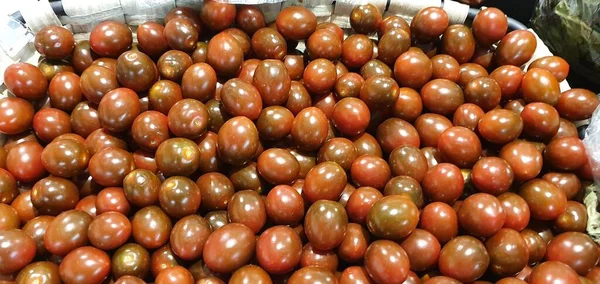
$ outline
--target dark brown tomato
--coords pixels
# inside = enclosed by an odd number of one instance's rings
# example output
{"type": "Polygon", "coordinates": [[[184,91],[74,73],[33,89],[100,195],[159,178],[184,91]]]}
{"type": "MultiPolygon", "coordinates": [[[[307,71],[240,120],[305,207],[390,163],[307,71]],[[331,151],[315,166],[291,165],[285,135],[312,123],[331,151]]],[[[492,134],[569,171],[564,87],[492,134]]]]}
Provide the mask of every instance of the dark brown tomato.
{"type": "Polygon", "coordinates": [[[459,78],[456,83],[463,88],[472,80],[476,78],[488,76],[488,72],[485,68],[478,64],[472,63],[464,63],[460,65],[459,74],[459,78]]]}
{"type": "Polygon", "coordinates": [[[490,270],[497,275],[504,276],[514,275],[522,270],[527,265],[529,257],[527,244],[517,230],[503,228],[491,237],[486,240],[485,245],[490,258],[490,270]]]}
{"type": "Polygon", "coordinates": [[[509,99],[513,98],[517,94],[520,89],[524,73],[519,67],[512,65],[503,65],[494,70],[489,76],[497,82],[500,86],[503,99],[509,99]]]}
{"type": "Polygon", "coordinates": [[[212,211],[206,214],[204,218],[208,221],[210,225],[212,230],[214,231],[230,223],[227,211],[219,210],[221,211],[212,211]]]}
{"type": "Polygon", "coordinates": [[[292,124],[291,135],[294,142],[301,149],[310,151],[319,149],[326,140],[328,132],[329,126],[328,120],[325,114],[319,109],[315,107],[308,107],[299,112],[294,119],[292,124]]]}
{"type": "Polygon", "coordinates": [[[485,193],[476,193],[466,198],[458,211],[458,220],[461,227],[474,236],[489,237],[498,232],[502,227],[506,219],[506,213],[502,205],[498,199],[492,195],[485,193]]]}
{"type": "Polygon", "coordinates": [[[155,249],[160,247],[169,241],[169,237],[172,227],[172,222],[171,220],[160,207],[152,205],[153,206],[148,206],[141,209],[135,213],[131,220],[132,228],[132,234],[134,241],[147,249],[155,249]]]}
{"type": "Polygon", "coordinates": [[[398,118],[389,118],[379,125],[377,129],[377,139],[382,148],[386,152],[390,152],[401,146],[410,146],[419,147],[420,143],[418,131],[408,122],[398,118]]]}
{"type": "Polygon", "coordinates": [[[92,132],[101,128],[100,122],[97,109],[93,104],[94,103],[84,101],[77,104],[71,113],[70,120],[71,118],[71,127],[73,132],[80,135],[86,139],[92,132]]]}
{"type": "Polygon", "coordinates": [[[337,278],[332,271],[322,267],[312,266],[307,266],[295,271],[287,280],[287,283],[292,284],[315,283],[338,283],[337,278]]]}
{"type": "Polygon", "coordinates": [[[439,54],[431,57],[432,67],[432,77],[430,78],[437,79],[446,79],[455,82],[459,81],[459,76],[460,66],[457,60],[453,57],[449,55],[445,54],[439,54]]]}
{"type": "Polygon", "coordinates": [[[346,210],[351,221],[363,225],[365,225],[366,220],[370,210],[376,202],[383,198],[382,193],[378,190],[372,187],[364,186],[366,187],[360,187],[353,191],[349,197],[345,206],[346,210]]]}
{"type": "MultiPolygon", "coordinates": [[[[339,281],[340,284],[368,284],[373,283],[373,281],[364,267],[358,266],[351,266],[347,268],[340,274],[339,281]]],[[[408,278],[404,283],[411,284],[406,282],[408,278]]],[[[410,271],[408,276],[410,278],[410,271]]]]}
{"type": "Polygon", "coordinates": [[[34,40],[34,46],[38,52],[47,58],[56,59],[61,59],[70,55],[75,45],[73,34],[65,28],[60,26],[47,26],[38,31],[34,40]]]}
{"type": "Polygon", "coordinates": [[[368,107],[374,110],[387,108],[395,103],[399,96],[399,86],[393,78],[386,76],[379,75],[371,77],[364,82],[359,95],[360,99],[364,101],[368,107]]]}
{"type": "Polygon", "coordinates": [[[149,21],[151,22],[146,22],[138,26],[137,31],[137,38],[139,47],[147,54],[152,57],[156,58],[163,54],[169,48],[168,43],[164,35],[164,31],[165,27],[158,23],[149,21]]]}
{"type": "Polygon", "coordinates": [[[96,195],[88,195],[88,196],[81,198],[79,202],[77,204],[75,208],[75,210],[83,211],[84,212],[88,213],[91,217],[96,217],[97,213],[96,206],[95,208],[96,199],[96,195]]]}
{"type": "Polygon", "coordinates": [[[359,157],[362,155],[368,154],[373,155],[377,157],[382,157],[382,150],[375,137],[367,133],[362,133],[361,135],[355,136],[351,139],[357,148],[358,156],[359,157]]]}
{"type": "Polygon", "coordinates": [[[60,278],[65,283],[101,283],[109,276],[111,268],[110,265],[110,259],[106,252],[90,246],[87,246],[76,249],[64,257],[59,267],[60,278]]]}
{"type": "Polygon", "coordinates": [[[186,53],[182,51],[176,50],[169,50],[160,56],[157,62],[157,68],[160,75],[161,79],[165,80],[169,80],[177,82],[180,82],[186,70],[194,63],[191,57],[186,53]]]}
{"type": "Polygon", "coordinates": [[[318,200],[338,200],[347,182],[347,177],[345,171],[338,163],[327,161],[318,164],[308,172],[305,178],[302,194],[304,198],[308,203],[312,203],[318,200]]]}
{"type": "Polygon", "coordinates": [[[23,192],[16,197],[11,204],[11,206],[16,211],[19,218],[22,224],[23,224],[32,219],[38,216],[39,214],[31,202],[31,192],[32,191],[28,190],[23,192]]]}
{"type": "Polygon", "coordinates": [[[157,111],[145,111],[134,119],[131,129],[131,134],[133,139],[137,145],[146,150],[153,151],[157,149],[160,144],[169,138],[169,130],[167,116],[157,111]]]}
{"type": "Polygon", "coordinates": [[[242,64],[244,57],[242,49],[234,36],[227,32],[223,32],[216,35],[209,41],[207,51],[207,63],[214,67],[217,74],[230,77],[236,75],[242,64]]]}
{"type": "Polygon", "coordinates": [[[532,217],[541,220],[553,220],[560,216],[566,210],[567,201],[565,193],[555,185],[547,181],[540,179],[533,179],[521,186],[519,194],[527,203],[530,209],[532,217]]]}
{"type": "Polygon", "coordinates": [[[557,261],[548,261],[538,265],[534,267],[530,274],[528,278],[529,283],[579,283],[579,278],[575,270],[574,270],[567,265],[561,262],[557,261]]]}
{"type": "Polygon", "coordinates": [[[217,74],[215,73],[215,69],[206,63],[196,63],[189,67],[185,72],[182,78],[181,85],[182,94],[184,98],[192,98],[200,101],[205,102],[214,97],[217,83],[217,74]]]}
{"type": "Polygon", "coordinates": [[[560,82],[564,80],[568,76],[570,67],[568,62],[562,58],[557,56],[546,56],[537,59],[532,62],[527,68],[539,68],[544,69],[550,72],[560,82]]]}
{"type": "MultiPolygon", "coordinates": [[[[322,58],[329,60],[335,61],[341,56],[342,50],[342,41],[335,32],[328,29],[320,29],[311,34],[306,43],[306,47],[309,55],[311,59],[315,59],[322,58]]],[[[289,54],[286,59],[291,56],[289,54]]]]}
{"type": "Polygon", "coordinates": [[[131,47],[133,41],[131,30],[124,24],[120,22],[110,20],[112,21],[105,21],[95,26],[90,35],[90,40],[89,40],[91,49],[99,56],[106,57],[116,58],[131,47]]]}
{"type": "Polygon", "coordinates": [[[16,276],[15,283],[19,284],[32,283],[38,283],[57,284],[61,283],[58,265],[48,261],[38,261],[30,264],[23,268],[16,276]]]}
{"type": "Polygon", "coordinates": [[[184,138],[170,138],[161,143],[157,149],[155,158],[159,170],[166,176],[182,175],[186,176],[191,174],[197,170],[200,164],[200,151],[197,144],[191,140],[184,138]]]}
{"type": "Polygon", "coordinates": [[[487,77],[479,77],[470,81],[465,87],[464,93],[466,102],[475,104],[482,108],[486,112],[495,108],[499,105],[501,98],[501,90],[500,86],[494,79],[487,77]]]}
{"type": "Polygon", "coordinates": [[[598,260],[599,256],[598,248],[591,238],[587,234],[578,232],[567,232],[558,235],[548,244],[545,259],[548,261],[559,261],[568,265],[580,275],[586,275],[594,267],[598,260]]]}
{"type": "Polygon", "coordinates": [[[397,28],[399,28],[405,31],[410,35],[411,30],[409,24],[402,18],[398,16],[394,15],[391,15],[384,17],[380,25],[379,25],[377,33],[379,38],[381,38],[384,34],[390,30],[397,28]]]}
{"type": "Polygon", "coordinates": [[[12,174],[6,170],[0,167],[0,203],[4,204],[8,204],[12,203],[15,198],[19,195],[19,190],[17,189],[17,185],[16,180],[12,174]]]}
{"type": "Polygon", "coordinates": [[[337,270],[339,262],[339,259],[335,251],[331,250],[321,250],[315,249],[309,242],[303,248],[301,256],[299,265],[302,267],[312,266],[315,267],[322,267],[329,270],[333,272],[337,270]]]}
{"type": "Polygon", "coordinates": [[[553,106],[557,104],[560,94],[560,88],[557,80],[551,73],[543,69],[538,68],[534,68],[528,70],[523,77],[521,84],[521,91],[526,102],[530,103],[533,102],[543,102],[553,106]]]}
{"type": "Polygon", "coordinates": [[[393,279],[399,283],[402,283],[408,277],[410,266],[408,256],[402,247],[397,243],[387,240],[377,240],[370,244],[365,253],[364,266],[369,275],[375,283],[383,283],[389,279],[393,279]]]}
{"type": "Polygon", "coordinates": [[[444,160],[463,168],[468,167],[472,167],[479,159],[482,153],[481,143],[477,135],[472,131],[464,127],[458,126],[454,126],[449,128],[442,133],[438,139],[438,149],[442,155],[444,160]]]}
{"type": "MultiPolygon", "coordinates": [[[[335,65],[330,61],[326,59],[321,58],[312,61],[308,64],[304,72],[303,77],[303,83],[306,88],[313,93],[318,94],[323,94],[331,90],[335,85],[337,77],[335,69],[335,65]]],[[[255,77],[255,83],[256,81],[256,75],[255,77]]],[[[283,81],[282,83],[287,81],[283,81]]]]}
{"type": "Polygon", "coordinates": [[[294,117],[293,113],[284,107],[278,106],[269,106],[262,110],[257,120],[256,125],[258,131],[261,138],[268,140],[278,140],[284,138],[290,134],[294,117]]]}
{"type": "Polygon", "coordinates": [[[71,210],[60,213],[48,226],[44,238],[44,244],[48,251],[52,254],[63,256],[77,248],[88,244],[88,228],[93,219],[90,215],[85,212],[76,210],[71,210]]]}
{"type": "Polygon", "coordinates": [[[215,230],[208,238],[203,249],[203,259],[207,267],[212,271],[218,273],[231,273],[249,262],[254,254],[256,245],[256,238],[252,230],[243,224],[232,223],[215,230]]]}
{"type": "Polygon", "coordinates": [[[471,174],[471,180],[477,189],[482,192],[494,195],[498,195],[508,191],[513,183],[514,177],[513,171],[509,163],[502,159],[497,157],[483,157],[473,166],[471,174]]]}
{"type": "Polygon", "coordinates": [[[394,65],[395,62],[398,57],[409,49],[411,44],[410,33],[405,30],[401,28],[395,28],[391,29],[381,36],[381,38],[378,43],[378,59],[390,66],[394,65]]]}
{"type": "Polygon", "coordinates": [[[24,182],[31,182],[36,181],[46,175],[46,169],[45,169],[41,158],[41,154],[43,151],[43,147],[35,141],[27,141],[18,144],[9,150],[6,160],[7,167],[6,168],[14,177],[17,181],[24,182]]]}
{"type": "Polygon", "coordinates": [[[568,201],[565,211],[554,221],[554,230],[561,232],[580,232],[585,233],[588,219],[586,208],[583,204],[576,201],[568,201]]]}
{"type": "Polygon", "coordinates": [[[24,99],[7,97],[0,100],[0,133],[11,135],[21,133],[29,129],[34,119],[34,109],[30,103],[24,99]]]}
{"type": "Polygon", "coordinates": [[[164,180],[159,190],[158,195],[159,204],[165,213],[171,217],[176,218],[180,218],[197,212],[201,203],[201,192],[196,183],[187,177],[179,176],[174,176],[164,180]]]}
{"type": "Polygon", "coordinates": [[[271,277],[269,275],[265,270],[258,266],[254,265],[246,265],[235,271],[230,278],[229,283],[236,284],[251,283],[264,284],[268,284],[272,283],[271,277]]]}
{"type": "Polygon", "coordinates": [[[437,7],[428,7],[419,11],[415,16],[411,22],[410,28],[413,35],[420,39],[425,40],[429,40],[437,38],[448,28],[449,20],[448,14],[441,8],[437,7]]]}
{"type": "Polygon", "coordinates": [[[260,29],[254,33],[251,40],[254,53],[259,59],[276,59],[283,60],[287,54],[287,44],[285,38],[279,33],[277,29],[269,27],[265,27],[260,29]]]}
{"type": "Polygon", "coordinates": [[[132,154],[133,156],[135,167],[138,169],[144,169],[149,171],[153,173],[155,173],[158,171],[154,153],[144,151],[140,149],[138,149],[132,154]]]}
{"type": "MultiPolygon", "coordinates": [[[[150,261],[150,269],[152,273],[152,276],[156,277],[160,272],[170,267],[173,267],[178,265],[179,260],[176,255],[174,255],[169,244],[167,244],[157,249],[157,250],[152,253],[150,261]]],[[[133,250],[140,251],[145,248],[138,248],[139,244],[128,244],[122,247],[125,249],[126,247],[128,252],[138,254],[133,250]]],[[[126,266],[132,266],[131,264],[126,266]]]]}
{"type": "Polygon", "coordinates": [[[430,79],[433,73],[433,65],[430,59],[422,52],[412,50],[408,50],[399,56],[394,65],[394,74],[395,78],[401,86],[415,89],[419,89],[425,85],[430,79]]]}
{"type": "Polygon", "coordinates": [[[468,62],[472,57],[475,51],[475,40],[471,31],[467,26],[460,24],[456,24],[448,27],[445,31],[442,37],[442,48],[443,52],[455,58],[459,64],[468,62]]]}
{"type": "Polygon", "coordinates": [[[370,34],[375,32],[379,27],[382,21],[382,14],[376,6],[372,4],[366,4],[364,5],[359,5],[354,7],[350,14],[349,18],[351,27],[356,33],[365,34],[370,34]]]}
{"type": "Polygon", "coordinates": [[[117,60],[117,66],[116,70],[117,78],[121,86],[131,89],[137,92],[147,91],[158,79],[158,69],[150,57],[143,53],[138,51],[127,51],[120,55],[117,60]]]}
{"type": "Polygon", "coordinates": [[[568,200],[574,199],[579,193],[582,189],[581,182],[577,176],[577,175],[569,173],[550,172],[541,177],[543,179],[552,183],[561,189],[565,194],[568,200]]]}
{"type": "Polygon", "coordinates": [[[327,140],[320,149],[317,156],[317,161],[320,163],[327,161],[331,161],[336,163],[340,165],[344,170],[349,170],[351,166],[354,161],[358,156],[357,150],[354,144],[349,139],[343,138],[334,138],[327,140]]]}
{"type": "Polygon", "coordinates": [[[498,144],[505,144],[514,140],[519,137],[524,128],[524,122],[520,115],[510,110],[502,109],[495,109],[486,113],[479,121],[477,129],[482,138],[490,142],[498,144]]]}
{"type": "Polygon", "coordinates": [[[456,126],[461,126],[470,129],[471,131],[475,131],[479,122],[485,113],[480,107],[474,104],[469,103],[465,103],[458,108],[455,112],[453,116],[453,124],[456,126]]]}
{"type": "Polygon", "coordinates": [[[524,124],[523,132],[529,136],[544,141],[550,139],[557,134],[560,123],[560,118],[559,114],[553,106],[540,102],[534,102],[526,105],[520,114],[524,124]]]}
{"type": "Polygon", "coordinates": [[[477,44],[472,58],[471,58],[470,62],[473,63],[480,65],[486,69],[489,69],[493,67],[493,58],[495,50],[495,46],[483,46],[479,44],[477,44]]]}
{"type": "Polygon", "coordinates": [[[293,113],[291,114],[297,115],[304,109],[312,106],[312,99],[310,95],[306,89],[303,84],[296,81],[291,81],[290,91],[288,97],[285,107],[293,113]]]}
{"type": "Polygon", "coordinates": [[[377,59],[371,59],[360,68],[360,73],[363,77],[365,80],[371,78],[369,77],[378,76],[392,77],[392,69],[387,65],[383,62],[377,59]]]}
{"type": "Polygon", "coordinates": [[[500,41],[496,49],[495,58],[496,62],[500,65],[511,65],[520,66],[529,61],[537,47],[536,38],[532,32],[525,30],[515,30],[505,35],[500,41]]]}
{"type": "Polygon", "coordinates": [[[465,97],[460,87],[455,83],[446,79],[435,79],[425,84],[421,90],[421,95],[424,107],[431,111],[431,112],[443,115],[452,115],[465,101],[465,97]]]}
{"type": "Polygon", "coordinates": [[[304,215],[304,201],[300,193],[290,186],[286,185],[278,185],[270,190],[265,200],[265,206],[267,215],[269,220],[277,224],[288,225],[299,223],[304,215]]]}
{"type": "Polygon", "coordinates": [[[235,38],[243,52],[244,56],[247,57],[250,55],[251,47],[250,37],[244,32],[241,29],[237,28],[229,28],[223,31],[224,32],[228,33],[231,35],[235,38]]]}
{"type": "Polygon", "coordinates": [[[300,165],[294,156],[286,150],[277,148],[266,149],[258,158],[257,163],[257,168],[260,175],[268,182],[276,185],[281,184],[286,184],[290,183],[296,179],[300,171],[300,165]]]}
{"type": "Polygon", "coordinates": [[[76,106],[76,105],[82,101],[83,95],[80,84],[80,77],[76,74],[72,72],[60,72],[49,82],[48,93],[50,100],[51,107],[57,108],[66,112],[71,112],[76,106]]]}
{"type": "Polygon", "coordinates": [[[284,36],[289,39],[296,40],[301,40],[306,39],[315,31],[317,24],[317,18],[312,11],[302,6],[290,6],[281,10],[276,19],[276,26],[278,31],[284,36]]]}
{"type": "Polygon", "coordinates": [[[137,207],[143,207],[155,204],[158,202],[158,192],[161,185],[161,181],[156,174],[146,169],[139,169],[139,168],[130,172],[123,180],[123,188],[124,194],[128,202],[137,207]]]}
{"type": "Polygon", "coordinates": [[[212,231],[208,222],[198,215],[192,214],[181,219],[174,225],[170,235],[170,243],[173,253],[184,260],[193,260],[199,258],[202,254],[203,248],[208,238],[212,231]]]}
{"type": "Polygon", "coordinates": [[[168,112],[168,127],[172,133],[179,137],[182,137],[190,139],[194,139],[199,137],[206,132],[209,122],[209,115],[208,110],[202,102],[194,99],[184,99],[175,103],[168,112]]]}
{"type": "Polygon", "coordinates": [[[485,46],[490,46],[503,38],[507,32],[508,26],[508,21],[505,14],[499,9],[491,7],[491,8],[485,9],[478,13],[473,20],[472,27],[473,33],[477,42],[485,46]]]}
{"type": "Polygon", "coordinates": [[[358,224],[354,223],[349,223],[346,227],[346,234],[342,242],[337,249],[337,253],[342,260],[351,263],[355,263],[359,262],[363,259],[371,238],[369,232],[362,226],[358,224]]]}
{"type": "Polygon", "coordinates": [[[79,192],[77,186],[72,181],[54,176],[50,176],[40,180],[34,184],[31,193],[31,202],[41,215],[50,215],[55,216],[66,210],[74,209],[79,199],[79,192]]]}
{"type": "MultiPolygon", "coordinates": [[[[252,159],[255,155],[259,142],[259,138],[258,131],[252,121],[245,117],[238,116],[227,121],[221,128],[218,133],[218,152],[222,160],[227,163],[234,165],[243,165],[252,159]]],[[[294,126],[292,130],[293,133],[294,126]]]]}
{"type": "Polygon", "coordinates": [[[340,41],[343,41],[344,39],[344,32],[337,24],[330,22],[322,22],[318,24],[315,31],[322,29],[325,29],[330,31],[334,33],[338,39],[339,37],[340,41]]]}
{"type": "Polygon", "coordinates": [[[256,6],[250,5],[239,5],[237,11],[235,21],[236,25],[245,32],[249,35],[251,35],[261,28],[265,27],[265,18],[263,13],[261,9],[256,6]]]}
{"type": "Polygon", "coordinates": [[[562,170],[569,171],[579,169],[586,163],[587,159],[586,151],[582,141],[577,137],[562,137],[564,138],[553,139],[546,147],[544,153],[544,160],[553,167],[562,170]]]}
{"type": "Polygon", "coordinates": [[[100,102],[98,108],[98,116],[102,127],[110,131],[117,132],[123,132],[130,129],[135,119],[140,114],[140,104],[138,95],[133,90],[126,88],[117,88],[107,93],[100,102]]]}
{"type": "Polygon", "coordinates": [[[345,74],[338,78],[334,87],[336,96],[341,99],[348,97],[358,97],[364,82],[364,78],[358,74],[353,72],[345,74]]]}
{"type": "Polygon", "coordinates": [[[164,37],[166,40],[166,42],[171,49],[179,50],[187,52],[191,52],[195,49],[198,39],[200,31],[194,27],[194,22],[190,19],[183,17],[177,17],[179,18],[174,18],[166,22],[163,32],[164,37]]]}
{"type": "Polygon", "coordinates": [[[251,59],[245,60],[242,64],[240,70],[238,71],[237,78],[241,79],[247,82],[252,84],[255,72],[255,71],[258,66],[262,61],[258,59],[253,58],[251,59]]]}
{"type": "Polygon", "coordinates": [[[419,210],[409,197],[400,195],[391,195],[382,198],[373,204],[368,213],[366,220],[367,227],[372,234],[381,238],[394,240],[398,240],[410,234],[416,227],[419,221],[419,210]]]}
{"type": "MultiPolygon", "coordinates": [[[[265,182],[262,178],[258,172],[256,162],[250,162],[242,166],[233,167],[229,174],[229,178],[234,187],[237,191],[241,190],[250,189],[260,192],[262,192],[265,187],[265,182]]],[[[300,162],[301,158],[300,160],[296,155],[296,159],[300,162]]],[[[301,164],[301,170],[302,168],[302,162],[301,164]]]]}
{"type": "Polygon", "coordinates": [[[218,155],[217,148],[217,142],[218,136],[213,132],[208,131],[204,133],[201,137],[196,140],[200,151],[200,160],[201,162],[198,169],[201,173],[215,172],[224,169],[224,164],[218,155]]]}
{"type": "Polygon", "coordinates": [[[135,169],[132,155],[127,151],[117,148],[103,148],[91,157],[88,168],[89,173],[98,184],[105,186],[120,186],[125,176],[135,169]]]}
{"type": "Polygon", "coordinates": [[[76,43],[73,51],[71,61],[76,73],[80,74],[88,67],[92,64],[97,55],[91,52],[90,43],[88,40],[83,40],[76,43]]]}
{"type": "MultiPolygon", "coordinates": [[[[304,55],[300,54],[287,54],[283,60],[283,62],[289,74],[291,80],[298,80],[302,79],[302,77],[305,67],[304,59],[304,55]]],[[[340,45],[340,50],[341,48],[341,43],[340,45]]]]}
{"type": "Polygon", "coordinates": [[[245,190],[235,193],[228,202],[227,209],[229,218],[232,223],[238,223],[246,225],[249,228],[255,233],[259,232],[265,224],[267,216],[263,198],[255,191],[251,190],[245,190]]]}
{"type": "Polygon", "coordinates": [[[441,250],[438,265],[439,269],[442,274],[458,280],[464,283],[473,281],[481,277],[487,269],[490,263],[490,257],[485,247],[482,242],[475,238],[470,236],[459,236],[449,241],[441,250]]]}
{"type": "Polygon", "coordinates": [[[424,271],[436,265],[440,254],[441,247],[439,242],[435,236],[426,230],[419,229],[415,229],[412,233],[405,238],[400,244],[408,256],[410,263],[410,267],[412,271],[424,271]]]}
{"type": "Polygon", "coordinates": [[[33,238],[23,231],[18,229],[8,229],[6,230],[0,231],[0,241],[4,244],[0,249],[0,261],[2,265],[0,268],[0,273],[5,274],[10,274],[15,273],[20,270],[32,261],[36,254],[36,244],[33,238]]]}
{"type": "Polygon", "coordinates": [[[74,68],[70,64],[68,61],[62,60],[42,59],[38,64],[38,68],[43,74],[47,81],[51,81],[58,73],[67,72],[74,72],[74,68]]]}
{"type": "Polygon", "coordinates": [[[359,155],[359,156],[353,163],[350,171],[353,182],[358,186],[370,186],[381,190],[391,178],[391,170],[387,162],[380,157],[372,154],[359,155]]]}
{"type": "Polygon", "coordinates": [[[68,139],[51,142],[45,147],[41,154],[41,161],[45,169],[53,175],[66,178],[73,177],[83,172],[87,167],[90,157],[89,153],[85,148],[84,144],[74,140],[68,139]]]}
{"type": "Polygon", "coordinates": [[[117,60],[113,58],[110,58],[105,57],[97,59],[91,64],[94,65],[104,67],[111,70],[112,71],[116,72],[117,70],[117,60]]]}
{"type": "Polygon", "coordinates": [[[95,247],[104,250],[110,250],[115,249],[123,245],[129,238],[131,234],[131,223],[125,215],[117,212],[106,212],[99,215],[93,219],[88,228],[88,232],[87,232],[90,243],[95,247]]]}
{"type": "MultiPolygon", "coordinates": [[[[119,279],[118,283],[121,279],[131,277],[138,278],[144,278],[149,274],[151,263],[150,255],[146,249],[135,243],[129,243],[122,246],[114,252],[111,262],[111,266],[112,276],[119,279]]],[[[138,284],[138,282],[134,282],[133,284],[138,284]]],[[[156,251],[160,253],[160,250],[156,251]]]]}
{"type": "Polygon", "coordinates": [[[90,155],[93,155],[99,151],[105,148],[112,148],[127,149],[127,145],[125,141],[121,139],[121,136],[116,136],[112,134],[108,131],[102,128],[100,128],[93,131],[85,140],[84,144],[90,155]]]}
{"type": "Polygon", "coordinates": [[[0,213],[3,213],[0,217],[0,221],[2,221],[2,224],[0,226],[0,230],[2,230],[19,229],[20,227],[21,220],[20,220],[17,212],[14,208],[9,205],[5,204],[0,204],[0,213]]]}
{"type": "MultiPolygon", "coordinates": [[[[277,105],[281,105],[287,101],[289,94],[291,85],[291,81],[289,73],[284,63],[278,60],[268,59],[263,61],[256,67],[252,82],[258,91],[264,105],[266,106],[277,105]]],[[[305,84],[307,83],[305,76],[305,84]]],[[[247,107],[245,104],[243,107],[247,107]]]]}
{"type": "Polygon", "coordinates": [[[365,35],[359,34],[355,34],[350,36],[345,39],[342,45],[342,51],[341,60],[346,67],[353,69],[357,69],[363,66],[363,65],[374,57],[374,45],[369,37],[365,35]]]}
{"type": "Polygon", "coordinates": [[[411,177],[407,176],[396,176],[389,181],[386,185],[383,192],[385,196],[392,195],[403,195],[409,197],[417,207],[417,208],[422,209],[424,200],[422,189],[418,181],[411,177]]]}
{"type": "Polygon", "coordinates": [[[201,209],[210,210],[221,210],[226,209],[229,201],[234,194],[234,186],[230,180],[224,175],[220,173],[206,173],[197,179],[196,183],[201,193],[201,209]]]}
{"type": "Polygon", "coordinates": [[[235,22],[236,16],[236,9],[235,5],[226,3],[222,3],[217,1],[207,1],[201,9],[200,14],[200,18],[203,24],[211,30],[215,32],[218,32],[227,28],[231,26],[235,22]]]}
{"type": "Polygon", "coordinates": [[[40,140],[47,143],[53,140],[57,137],[63,134],[72,132],[71,125],[70,116],[65,112],[61,110],[54,108],[45,108],[38,111],[33,117],[32,126],[35,133],[40,140]]]}
{"type": "Polygon", "coordinates": [[[563,118],[571,120],[583,120],[591,117],[594,111],[600,103],[600,100],[597,95],[590,91],[585,89],[574,88],[561,93],[555,106],[557,111],[563,118]]]}
{"type": "Polygon", "coordinates": [[[342,205],[335,201],[323,200],[319,200],[312,204],[306,213],[304,221],[304,227],[307,238],[316,249],[325,250],[329,250],[335,248],[343,241],[348,221],[346,211],[342,205]]]}
{"type": "Polygon", "coordinates": [[[445,243],[456,236],[458,233],[458,218],[456,212],[450,205],[440,202],[434,202],[426,205],[421,214],[421,221],[418,227],[433,234],[441,243],[445,243]]]}
{"type": "Polygon", "coordinates": [[[412,89],[407,87],[403,87],[398,89],[398,97],[392,108],[393,117],[394,116],[407,121],[412,122],[416,119],[421,115],[423,109],[423,105],[421,97],[419,93],[412,89]]]}
{"type": "Polygon", "coordinates": [[[448,204],[452,204],[455,201],[462,195],[464,187],[464,180],[460,169],[455,165],[448,163],[439,163],[428,170],[422,181],[422,187],[425,197],[433,201],[444,202],[448,204]]]}
{"type": "Polygon", "coordinates": [[[35,100],[43,98],[45,96],[48,85],[48,81],[40,69],[33,65],[28,63],[17,62],[8,66],[4,72],[4,81],[9,92],[18,97],[27,100],[35,100]]]}

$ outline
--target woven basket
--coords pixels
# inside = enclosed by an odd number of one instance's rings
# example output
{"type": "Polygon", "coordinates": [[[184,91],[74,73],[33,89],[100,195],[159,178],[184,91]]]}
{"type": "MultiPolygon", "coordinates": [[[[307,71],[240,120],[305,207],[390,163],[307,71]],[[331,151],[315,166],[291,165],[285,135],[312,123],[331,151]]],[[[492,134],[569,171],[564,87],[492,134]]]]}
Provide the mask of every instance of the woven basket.
{"type": "MultiPolygon", "coordinates": [[[[164,17],[172,8],[185,6],[199,10],[203,4],[203,0],[66,0],[49,2],[48,0],[21,0],[16,4],[18,10],[10,16],[4,17],[0,16],[0,97],[8,95],[3,82],[4,71],[8,65],[18,61],[31,63],[37,65],[40,56],[33,47],[33,39],[36,32],[48,25],[62,25],[74,32],[76,40],[88,39],[90,31],[97,23],[108,20],[116,20],[134,27],[147,21],[163,22],[164,17]]],[[[332,21],[345,29],[347,34],[351,33],[348,16],[355,5],[370,3],[376,6],[386,15],[398,15],[410,22],[413,16],[423,8],[433,6],[442,7],[448,14],[451,24],[469,24],[479,10],[451,0],[332,0],[217,0],[222,2],[257,5],[263,12],[267,23],[273,22],[281,9],[291,5],[302,5],[314,12],[320,22],[332,21]]],[[[600,244],[600,215],[597,211],[598,201],[596,187],[592,184],[586,188],[586,197],[584,201],[588,209],[588,233],[600,244]]],[[[537,48],[531,60],[522,67],[525,71],[530,62],[541,57],[553,55],[533,30],[529,29],[537,38],[537,48]]],[[[509,18],[509,29],[527,29],[523,24],[509,18]]],[[[570,89],[569,83],[565,80],[560,83],[561,91],[570,89]]],[[[592,120],[600,120],[600,110],[597,110],[592,120]]],[[[600,160],[600,148],[596,156],[596,161],[600,160]]],[[[5,137],[0,134],[0,146],[5,137]]],[[[301,43],[298,47],[301,51],[304,47],[301,43]]],[[[135,40],[135,28],[132,28],[135,40]]],[[[587,123],[581,121],[578,126],[587,123]]]]}

